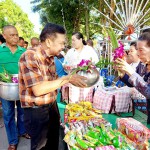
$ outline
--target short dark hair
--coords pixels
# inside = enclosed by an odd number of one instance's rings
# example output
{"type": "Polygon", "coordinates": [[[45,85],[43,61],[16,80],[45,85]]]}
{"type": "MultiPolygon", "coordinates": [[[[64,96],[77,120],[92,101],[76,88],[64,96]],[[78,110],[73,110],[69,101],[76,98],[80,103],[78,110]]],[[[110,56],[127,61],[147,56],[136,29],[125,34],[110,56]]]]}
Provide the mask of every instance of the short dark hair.
{"type": "Polygon", "coordinates": [[[4,31],[10,28],[12,28],[16,29],[16,27],[12,25],[7,25],[3,27],[2,31],[4,34],[4,31]]]}
{"type": "Polygon", "coordinates": [[[24,38],[23,37],[19,37],[19,41],[22,40],[24,41],[24,38]]]}
{"type": "Polygon", "coordinates": [[[1,43],[5,43],[6,42],[2,34],[0,34],[0,39],[1,43]]]}
{"type": "Polygon", "coordinates": [[[149,48],[150,46],[150,32],[144,32],[143,35],[142,33],[138,39],[140,41],[146,41],[149,48]]]}
{"type": "Polygon", "coordinates": [[[28,44],[28,42],[26,41],[23,42],[26,44],[28,44]]]}
{"type": "Polygon", "coordinates": [[[142,32],[142,33],[149,32],[150,32],[150,28],[146,28],[148,29],[144,29],[142,32]]]}
{"type": "Polygon", "coordinates": [[[66,32],[64,28],[64,27],[61,26],[56,24],[51,23],[47,23],[43,29],[40,35],[40,41],[43,42],[48,38],[52,36],[56,37],[56,33],[65,34],[66,32]]]}
{"type": "Polygon", "coordinates": [[[93,47],[93,43],[92,39],[89,39],[85,42],[88,43],[89,43],[89,45],[93,47]]]}
{"type": "Polygon", "coordinates": [[[38,40],[39,42],[39,38],[35,37],[33,37],[32,36],[31,41],[34,40],[38,40]]]}
{"type": "Polygon", "coordinates": [[[130,46],[135,46],[133,47],[137,48],[137,42],[135,41],[133,42],[132,43],[131,41],[130,46]]]}
{"type": "Polygon", "coordinates": [[[85,46],[86,44],[86,43],[84,39],[83,34],[82,34],[79,32],[74,32],[73,31],[72,36],[75,35],[77,39],[81,39],[82,37],[82,42],[85,46]]]}

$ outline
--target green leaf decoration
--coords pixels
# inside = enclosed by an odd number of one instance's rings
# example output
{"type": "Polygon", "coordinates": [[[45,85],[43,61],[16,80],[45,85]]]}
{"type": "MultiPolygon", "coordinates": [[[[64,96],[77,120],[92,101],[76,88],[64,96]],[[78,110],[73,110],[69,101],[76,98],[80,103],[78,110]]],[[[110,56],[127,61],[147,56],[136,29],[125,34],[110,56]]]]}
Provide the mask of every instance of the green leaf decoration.
{"type": "Polygon", "coordinates": [[[110,38],[112,45],[114,51],[119,45],[118,46],[117,36],[111,26],[109,26],[111,27],[107,29],[108,34],[110,37],[110,38]]]}

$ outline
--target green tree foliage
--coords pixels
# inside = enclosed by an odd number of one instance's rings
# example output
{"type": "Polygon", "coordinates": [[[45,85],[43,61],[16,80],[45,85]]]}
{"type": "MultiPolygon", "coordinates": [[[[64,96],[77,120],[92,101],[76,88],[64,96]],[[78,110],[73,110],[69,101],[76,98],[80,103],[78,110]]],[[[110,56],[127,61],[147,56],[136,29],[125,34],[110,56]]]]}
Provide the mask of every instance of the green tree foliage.
{"type": "MultiPolygon", "coordinates": [[[[70,38],[73,31],[79,31],[86,35],[88,35],[90,38],[91,32],[91,27],[96,29],[97,31],[98,29],[100,27],[95,24],[90,24],[90,10],[94,4],[96,7],[96,3],[91,0],[49,0],[32,0],[31,3],[34,4],[33,11],[36,12],[40,12],[41,24],[44,25],[48,22],[51,22],[59,24],[65,26],[66,29],[68,34],[70,38]]],[[[92,15],[92,20],[94,19],[92,15]]]]}
{"type": "Polygon", "coordinates": [[[28,18],[27,14],[23,12],[19,6],[15,3],[14,4],[13,0],[4,0],[0,2],[0,30],[2,30],[3,26],[7,25],[11,24],[9,25],[14,25],[17,29],[19,33],[19,36],[21,36],[25,38],[25,40],[29,40],[33,35],[35,35],[34,31],[33,30],[34,25],[31,22],[28,18]]]}
{"type": "MultiPolygon", "coordinates": [[[[104,0],[32,0],[31,3],[34,4],[33,11],[41,13],[40,14],[42,26],[46,24],[44,23],[51,22],[59,24],[60,24],[66,27],[67,32],[70,37],[73,31],[79,31],[83,33],[87,38],[91,37],[95,34],[100,33],[101,35],[102,31],[102,25],[107,26],[105,25],[109,23],[111,24],[113,28],[119,28],[113,23],[112,23],[97,11],[96,12],[94,8],[95,8],[110,17],[114,22],[119,23],[119,22],[113,14],[105,3],[104,0]]],[[[108,4],[112,7],[113,11],[116,12],[117,10],[114,0],[106,0],[108,4]]],[[[145,10],[145,12],[149,9],[150,5],[150,1],[145,10]]],[[[149,25],[150,23],[150,19],[149,21],[144,24],[145,25],[149,25]]],[[[145,17],[146,18],[150,17],[150,13],[145,17]]],[[[116,0],[117,3],[121,2],[119,1],[121,0],[116,0]]],[[[143,0],[145,1],[144,5],[147,0],[143,0]]],[[[125,2],[124,0],[123,3],[125,2]]]]}

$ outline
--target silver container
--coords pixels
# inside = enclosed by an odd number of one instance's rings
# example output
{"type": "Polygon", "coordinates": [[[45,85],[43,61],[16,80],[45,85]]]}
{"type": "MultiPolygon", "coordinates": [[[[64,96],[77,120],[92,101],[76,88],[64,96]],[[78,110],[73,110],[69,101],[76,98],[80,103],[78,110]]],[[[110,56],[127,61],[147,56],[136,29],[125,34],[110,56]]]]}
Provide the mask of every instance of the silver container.
{"type": "MultiPolygon", "coordinates": [[[[18,83],[10,83],[0,82],[0,97],[6,100],[10,101],[14,101],[19,100],[19,90],[18,83]]],[[[17,77],[19,76],[15,74],[14,76],[13,74],[13,77],[17,77]]]]}
{"type": "Polygon", "coordinates": [[[87,85],[87,87],[90,87],[94,85],[98,82],[99,78],[99,73],[97,69],[92,68],[92,69],[89,70],[92,72],[83,71],[79,71],[76,73],[87,78],[87,80],[84,80],[87,85]]]}

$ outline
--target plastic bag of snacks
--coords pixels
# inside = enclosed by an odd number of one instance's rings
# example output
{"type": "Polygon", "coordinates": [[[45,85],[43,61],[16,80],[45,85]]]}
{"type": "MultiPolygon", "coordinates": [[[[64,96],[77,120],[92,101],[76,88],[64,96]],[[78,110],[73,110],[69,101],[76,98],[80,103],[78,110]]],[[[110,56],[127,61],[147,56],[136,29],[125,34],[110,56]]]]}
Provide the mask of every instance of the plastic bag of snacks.
{"type": "Polygon", "coordinates": [[[118,130],[122,132],[124,134],[132,141],[133,141],[136,148],[142,150],[142,149],[146,149],[146,147],[148,143],[148,139],[150,139],[150,130],[141,123],[138,121],[132,118],[118,118],[117,121],[118,130]]]}

